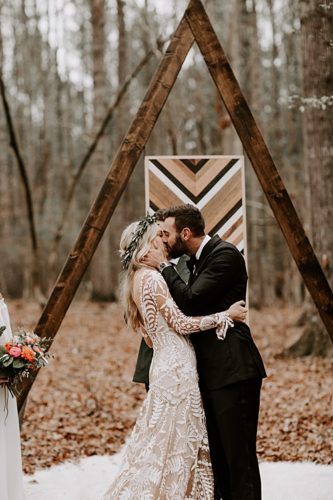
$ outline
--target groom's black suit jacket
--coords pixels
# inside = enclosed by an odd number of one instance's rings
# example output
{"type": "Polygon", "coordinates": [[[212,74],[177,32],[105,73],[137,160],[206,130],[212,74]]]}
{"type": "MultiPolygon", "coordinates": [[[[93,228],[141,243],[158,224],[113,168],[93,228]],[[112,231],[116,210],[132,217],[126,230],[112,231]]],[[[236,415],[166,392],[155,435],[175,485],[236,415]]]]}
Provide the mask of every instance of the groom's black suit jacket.
{"type": "MultiPolygon", "coordinates": [[[[163,276],[167,283],[172,296],[183,313],[189,316],[198,316],[210,314],[226,310],[235,302],[246,298],[247,275],[244,258],[234,245],[224,241],[218,236],[214,236],[204,247],[196,266],[195,272],[191,275],[188,285],[183,281],[173,267],[166,267],[163,271],[163,276]]],[[[228,329],[225,340],[218,340],[215,330],[191,334],[191,340],[196,352],[198,372],[202,389],[213,390],[243,380],[254,378],[262,378],[266,376],[265,369],[259,352],[253,341],[249,327],[244,323],[236,321],[234,327],[228,329]]]]}

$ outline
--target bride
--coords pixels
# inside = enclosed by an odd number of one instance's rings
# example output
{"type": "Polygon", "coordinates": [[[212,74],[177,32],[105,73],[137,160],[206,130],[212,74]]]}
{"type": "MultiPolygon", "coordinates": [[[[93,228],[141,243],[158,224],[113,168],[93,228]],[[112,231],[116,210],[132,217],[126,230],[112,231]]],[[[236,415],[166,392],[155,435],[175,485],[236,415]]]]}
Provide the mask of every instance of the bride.
{"type": "Polygon", "coordinates": [[[214,497],[213,478],[210,460],[205,419],[198,384],[195,353],[188,336],[192,333],[215,328],[219,338],[223,338],[228,327],[233,324],[233,320],[244,321],[246,312],[241,301],[234,304],[227,311],[202,317],[187,317],[179,309],[169,294],[168,288],[161,274],[157,271],[144,265],[141,260],[152,247],[164,248],[158,225],[154,216],[148,216],[143,219],[130,225],[122,234],[120,245],[121,260],[125,270],[122,286],[123,301],[129,325],[136,331],[141,331],[147,344],[155,349],[149,377],[150,388],[139,413],[136,423],[125,449],[123,462],[119,473],[103,498],[107,500],[163,500],[182,500],[187,499],[210,500],[214,497]]]}
{"type": "MultiPolygon", "coordinates": [[[[0,377],[0,493],[1,500],[24,500],[22,474],[20,435],[16,399],[6,390],[4,385],[6,379],[0,377]]],[[[0,293],[0,326],[5,326],[6,328],[0,338],[0,343],[3,344],[9,341],[12,336],[8,311],[6,304],[0,293]]]]}

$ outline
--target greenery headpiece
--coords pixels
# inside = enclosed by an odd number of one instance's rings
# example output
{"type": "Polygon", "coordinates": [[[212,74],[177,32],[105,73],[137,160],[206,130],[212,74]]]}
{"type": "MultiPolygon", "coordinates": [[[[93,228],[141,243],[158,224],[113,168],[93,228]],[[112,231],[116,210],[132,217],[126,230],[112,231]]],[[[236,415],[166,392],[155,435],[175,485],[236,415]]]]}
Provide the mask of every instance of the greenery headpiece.
{"type": "Polygon", "coordinates": [[[158,220],[156,214],[148,215],[140,220],[134,232],[130,243],[125,251],[121,254],[121,258],[122,266],[124,270],[128,269],[131,260],[134,252],[138,246],[140,241],[150,225],[154,223],[158,220]]]}

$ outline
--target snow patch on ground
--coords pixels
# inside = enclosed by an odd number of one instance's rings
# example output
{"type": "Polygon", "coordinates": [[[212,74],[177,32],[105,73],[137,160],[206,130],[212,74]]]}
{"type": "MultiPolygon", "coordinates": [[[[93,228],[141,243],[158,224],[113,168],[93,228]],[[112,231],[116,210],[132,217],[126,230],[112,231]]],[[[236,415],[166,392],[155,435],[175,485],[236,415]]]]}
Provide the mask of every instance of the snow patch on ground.
{"type": "MultiPolygon", "coordinates": [[[[117,472],[121,461],[121,452],[111,456],[95,456],[84,458],[77,462],[67,462],[51,468],[38,471],[32,475],[24,477],[24,484],[26,495],[26,500],[97,500],[101,499],[117,472]]],[[[314,463],[264,462],[260,464],[263,493],[263,500],[332,500],[333,482],[333,466],[312,464],[314,463]]]]}

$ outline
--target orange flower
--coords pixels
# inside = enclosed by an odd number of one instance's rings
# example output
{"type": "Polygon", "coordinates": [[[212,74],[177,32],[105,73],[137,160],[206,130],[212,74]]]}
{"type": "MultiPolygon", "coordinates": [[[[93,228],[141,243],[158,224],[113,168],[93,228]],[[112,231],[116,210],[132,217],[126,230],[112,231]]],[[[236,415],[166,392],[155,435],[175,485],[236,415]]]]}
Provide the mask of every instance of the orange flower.
{"type": "Polygon", "coordinates": [[[23,349],[22,350],[21,357],[31,362],[32,361],[35,359],[35,352],[29,347],[25,346],[21,348],[23,349]]]}
{"type": "Polygon", "coordinates": [[[13,344],[11,342],[7,342],[4,346],[5,349],[8,354],[10,350],[13,346],[13,344]]]}

